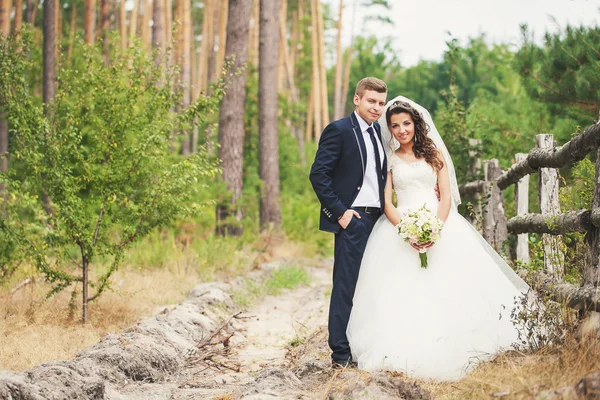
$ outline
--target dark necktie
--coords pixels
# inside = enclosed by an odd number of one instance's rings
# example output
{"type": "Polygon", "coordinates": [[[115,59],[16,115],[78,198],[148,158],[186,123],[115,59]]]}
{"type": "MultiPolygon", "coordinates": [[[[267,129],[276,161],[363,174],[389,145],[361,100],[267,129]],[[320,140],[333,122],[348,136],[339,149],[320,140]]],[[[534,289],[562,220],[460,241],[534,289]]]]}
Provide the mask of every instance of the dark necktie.
{"type": "Polygon", "coordinates": [[[384,192],[383,183],[383,175],[381,167],[381,159],[379,151],[379,147],[377,141],[375,137],[375,133],[372,127],[370,127],[366,130],[369,134],[374,150],[376,165],[376,169],[379,188],[380,202],[381,208],[383,211],[384,197],[383,190],[384,192]]]}

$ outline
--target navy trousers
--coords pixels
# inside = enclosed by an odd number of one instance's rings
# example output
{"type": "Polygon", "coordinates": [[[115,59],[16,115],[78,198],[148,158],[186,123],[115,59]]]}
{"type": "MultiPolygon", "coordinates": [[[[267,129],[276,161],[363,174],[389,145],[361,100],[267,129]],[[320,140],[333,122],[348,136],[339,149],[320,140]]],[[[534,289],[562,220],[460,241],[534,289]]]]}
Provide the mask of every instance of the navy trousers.
{"type": "Polygon", "coordinates": [[[381,214],[368,214],[359,210],[360,219],[353,217],[346,229],[335,235],[334,254],[333,284],[330,303],[328,327],[329,333],[329,345],[332,351],[332,362],[344,363],[351,359],[351,353],[346,333],[348,323],[353,303],[352,303],[361,263],[368,238],[376,221],[381,214]]]}

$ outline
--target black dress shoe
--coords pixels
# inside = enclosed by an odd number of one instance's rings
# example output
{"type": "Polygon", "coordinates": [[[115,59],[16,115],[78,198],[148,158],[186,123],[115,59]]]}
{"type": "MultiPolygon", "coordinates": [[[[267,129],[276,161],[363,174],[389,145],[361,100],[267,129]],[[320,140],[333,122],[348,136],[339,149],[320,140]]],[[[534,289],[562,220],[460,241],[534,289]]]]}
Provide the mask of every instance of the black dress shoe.
{"type": "Polygon", "coordinates": [[[348,360],[344,361],[332,361],[332,366],[331,364],[332,369],[342,369],[357,368],[358,366],[356,362],[351,360],[348,360]]]}

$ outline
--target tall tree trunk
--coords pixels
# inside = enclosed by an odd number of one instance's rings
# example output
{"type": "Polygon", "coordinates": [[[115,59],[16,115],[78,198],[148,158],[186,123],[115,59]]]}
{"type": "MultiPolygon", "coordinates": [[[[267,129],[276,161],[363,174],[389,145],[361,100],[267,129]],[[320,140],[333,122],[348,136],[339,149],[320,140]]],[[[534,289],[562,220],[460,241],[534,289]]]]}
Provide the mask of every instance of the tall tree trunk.
{"type": "Polygon", "coordinates": [[[74,43],[76,31],[76,23],[77,17],[76,6],[76,2],[71,3],[71,18],[70,23],[69,40],[67,56],[67,63],[71,66],[72,52],[73,54],[74,43]]]}
{"type": "Polygon", "coordinates": [[[322,97],[321,92],[319,52],[318,25],[317,0],[311,0],[311,39],[312,61],[312,81],[311,88],[314,131],[312,137],[318,139],[323,128],[322,122],[321,103],[322,97]]]}
{"type": "Polygon", "coordinates": [[[96,16],[96,0],[84,0],[84,42],[87,44],[94,44],[95,40],[96,16]]]}
{"type": "Polygon", "coordinates": [[[324,32],[322,8],[321,1],[316,0],[317,12],[318,39],[319,59],[320,82],[319,86],[321,90],[321,110],[322,114],[321,121],[324,127],[329,121],[329,108],[327,86],[326,68],[324,58],[325,51],[324,48],[324,32]]]}
{"type": "MultiPolygon", "coordinates": [[[[241,221],[243,216],[241,208],[238,203],[242,196],[243,180],[244,115],[246,92],[246,71],[238,75],[234,75],[220,107],[219,124],[219,152],[218,156],[222,163],[223,171],[222,177],[232,195],[231,204],[218,204],[217,209],[217,233],[224,235],[240,235],[242,231],[241,221]],[[226,220],[233,212],[238,224],[221,224],[218,222],[226,220]]],[[[227,29],[226,58],[234,57],[233,73],[245,64],[248,57],[249,29],[250,21],[248,17],[251,11],[251,0],[229,0],[229,13],[227,29]]]]}
{"type": "MultiPolygon", "coordinates": [[[[2,105],[0,104],[0,172],[6,172],[8,169],[8,122],[2,110],[2,105]]],[[[0,0],[0,36],[7,37],[10,33],[10,24],[11,4],[10,0],[0,0]]],[[[6,188],[4,182],[0,186],[0,195],[2,198],[2,205],[3,215],[6,211],[5,205],[8,198],[6,188]]],[[[4,100],[0,98],[0,102],[4,100]]]]}
{"type": "Polygon", "coordinates": [[[342,84],[343,66],[342,31],[343,0],[340,0],[339,5],[339,14],[337,25],[338,34],[337,41],[337,54],[335,67],[334,102],[334,112],[333,119],[336,120],[341,119],[343,116],[342,84]]]}
{"type": "Polygon", "coordinates": [[[55,24],[56,20],[55,15],[55,11],[57,0],[44,0],[44,9],[43,40],[43,100],[44,104],[47,104],[53,100],[55,96],[55,84],[56,44],[56,28],[55,24]]]}
{"type": "Polygon", "coordinates": [[[12,4],[12,0],[0,0],[0,34],[6,37],[10,35],[11,21],[12,4]]]}
{"type": "Polygon", "coordinates": [[[111,6],[111,0],[101,0],[101,24],[100,32],[102,43],[103,53],[106,65],[110,65],[110,28],[111,6]]]}
{"type": "Polygon", "coordinates": [[[272,82],[272,77],[276,77],[279,45],[279,24],[280,0],[261,1],[260,8],[259,69],[259,151],[260,173],[262,184],[260,199],[260,221],[261,229],[265,229],[272,225],[277,226],[281,225],[280,204],[278,138],[278,121],[277,88],[272,82]]]}
{"type": "Polygon", "coordinates": [[[219,30],[219,25],[218,23],[221,9],[219,6],[219,2],[213,0],[212,11],[212,17],[210,22],[208,42],[208,62],[207,66],[208,76],[208,81],[212,82],[215,76],[216,62],[216,55],[214,51],[215,47],[216,40],[219,30]]]}
{"type": "MultiPolygon", "coordinates": [[[[143,4],[143,9],[141,29],[142,47],[144,50],[149,51],[151,48],[151,31],[150,22],[152,15],[152,0],[146,0],[143,4]]],[[[156,1],[162,1],[158,0],[156,1]]]]}
{"type": "MultiPolygon", "coordinates": [[[[172,42],[172,0],[164,0],[165,34],[165,46],[167,47],[171,46],[172,42]]],[[[169,52],[169,58],[165,61],[166,65],[171,65],[172,61],[172,52],[169,52]]]]}
{"type": "Polygon", "coordinates": [[[126,3],[126,0],[119,0],[119,31],[120,39],[121,53],[125,53],[127,46],[127,16],[125,7],[126,3]]]}
{"type": "Polygon", "coordinates": [[[249,48],[249,60],[250,64],[256,68],[258,68],[259,49],[260,9],[260,0],[253,0],[252,9],[250,30],[249,37],[250,35],[249,48]]]}
{"type": "Polygon", "coordinates": [[[129,37],[128,42],[131,48],[134,44],[135,37],[137,32],[137,25],[139,10],[139,6],[140,0],[133,0],[133,8],[130,14],[129,35],[129,37]]]}
{"type": "Polygon", "coordinates": [[[356,3],[353,6],[353,14],[351,27],[352,31],[350,42],[349,46],[346,53],[345,64],[343,77],[341,101],[342,101],[342,114],[345,115],[346,113],[346,101],[347,101],[350,83],[350,77],[352,58],[352,52],[354,40],[354,35],[353,28],[355,24],[356,18],[356,3]]]}
{"type": "Polygon", "coordinates": [[[209,37],[210,35],[209,31],[212,31],[211,25],[212,17],[212,5],[213,1],[209,0],[205,0],[205,4],[202,29],[202,39],[200,45],[200,51],[198,59],[198,73],[197,71],[198,78],[197,95],[206,91],[208,79],[209,45],[209,37]]]}
{"type": "Polygon", "coordinates": [[[218,43],[218,48],[215,61],[215,66],[213,78],[213,81],[217,81],[220,77],[224,62],[225,58],[226,46],[227,35],[228,15],[228,1],[221,1],[221,8],[219,12],[219,20],[218,43]]]}
{"type": "Polygon", "coordinates": [[[155,61],[155,65],[163,69],[165,64],[161,61],[164,59],[165,37],[165,4],[164,0],[154,0],[153,5],[153,11],[152,42],[153,47],[156,51],[155,61]]]}
{"type": "Polygon", "coordinates": [[[25,18],[25,22],[32,25],[34,24],[34,9],[37,8],[37,1],[33,0],[27,0],[25,18]]]}
{"type": "MultiPolygon", "coordinates": [[[[182,31],[181,49],[181,79],[183,94],[183,107],[185,108],[189,107],[191,98],[191,79],[190,54],[191,44],[190,44],[192,32],[191,25],[191,7],[190,0],[182,0],[181,16],[182,26],[181,33],[182,31]]],[[[182,154],[187,157],[190,152],[190,140],[191,136],[189,131],[187,132],[183,132],[182,154]]]]}
{"type": "Polygon", "coordinates": [[[15,33],[20,31],[22,27],[23,17],[23,0],[15,0],[15,12],[14,23],[14,27],[13,29],[15,33]]]}
{"type": "Polygon", "coordinates": [[[285,91],[287,80],[286,74],[285,65],[287,54],[286,50],[287,48],[286,27],[287,13],[287,0],[281,0],[281,6],[279,20],[279,36],[280,34],[279,49],[278,67],[277,76],[277,87],[278,93],[284,93],[285,91]]]}

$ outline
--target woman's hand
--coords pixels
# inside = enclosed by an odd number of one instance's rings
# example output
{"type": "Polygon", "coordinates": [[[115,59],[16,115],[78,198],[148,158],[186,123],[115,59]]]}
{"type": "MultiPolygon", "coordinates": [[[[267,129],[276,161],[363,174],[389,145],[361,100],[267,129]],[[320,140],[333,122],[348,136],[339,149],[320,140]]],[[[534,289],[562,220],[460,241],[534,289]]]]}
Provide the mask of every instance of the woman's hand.
{"type": "Polygon", "coordinates": [[[419,251],[423,249],[427,249],[433,246],[434,242],[426,242],[428,243],[416,244],[410,243],[410,244],[415,250],[419,251]]]}

